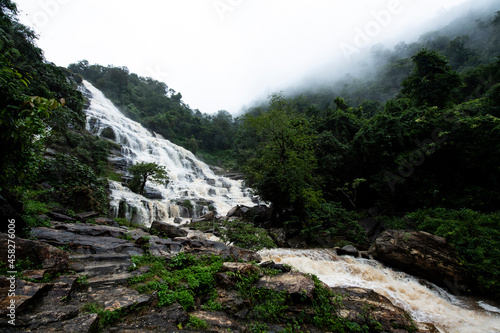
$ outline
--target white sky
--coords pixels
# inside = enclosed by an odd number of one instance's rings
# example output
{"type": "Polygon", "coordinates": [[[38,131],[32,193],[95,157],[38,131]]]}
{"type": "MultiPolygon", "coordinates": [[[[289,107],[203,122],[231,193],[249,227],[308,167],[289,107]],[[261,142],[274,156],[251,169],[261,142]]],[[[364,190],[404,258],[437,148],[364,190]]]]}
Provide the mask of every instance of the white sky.
{"type": "Polygon", "coordinates": [[[435,26],[429,25],[429,19],[444,25],[454,16],[454,6],[462,4],[464,0],[200,0],[15,0],[19,9],[21,22],[34,28],[39,37],[38,46],[43,49],[47,59],[62,67],[86,58],[92,64],[126,66],[131,72],[165,82],[170,88],[182,93],[184,102],[205,113],[213,113],[223,109],[237,115],[244,105],[249,106],[257,99],[262,99],[273,93],[304,82],[306,77],[331,78],[339,77],[349,71],[353,54],[369,53],[370,46],[382,42],[389,47],[401,40],[413,41],[422,33],[435,26]]]}

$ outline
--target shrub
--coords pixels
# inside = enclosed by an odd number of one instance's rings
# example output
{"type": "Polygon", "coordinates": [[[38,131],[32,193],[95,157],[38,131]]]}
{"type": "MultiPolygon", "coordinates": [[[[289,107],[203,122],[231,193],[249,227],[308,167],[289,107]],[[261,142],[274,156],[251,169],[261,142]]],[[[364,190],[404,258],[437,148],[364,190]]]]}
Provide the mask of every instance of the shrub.
{"type": "Polygon", "coordinates": [[[220,230],[221,238],[225,243],[232,243],[236,246],[256,251],[258,251],[264,248],[276,248],[276,245],[265,229],[255,227],[253,224],[240,221],[226,221],[222,223],[223,228],[220,230]]]}
{"type": "Polygon", "coordinates": [[[64,204],[76,211],[94,210],[103,213],[107,213],[108,205],[106,187],[107,183],[104,179],[100,179],[92,169],[88,166],[80,163],[77,158],[69,155],[60,154],[54,159],[45,161],[40,174],[40,181],[45,181],[52,185],[56,188],[56,192],[61,198],[64,204]]]}

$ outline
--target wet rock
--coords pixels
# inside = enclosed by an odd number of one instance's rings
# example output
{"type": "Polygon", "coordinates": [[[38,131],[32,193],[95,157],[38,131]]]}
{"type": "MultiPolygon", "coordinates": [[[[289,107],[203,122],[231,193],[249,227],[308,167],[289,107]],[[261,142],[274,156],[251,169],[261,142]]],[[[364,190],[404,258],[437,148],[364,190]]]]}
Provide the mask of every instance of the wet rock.
{"type": "Polygon", "coordinates": [[[213,221],[215,218],[215,213],[212,211],[210,211],[202,216],[195,218],[194,217],[191,221],[191,223],[202,222],[209,221],[213,221]]]}
{"type": "Polygon", "coordinates": [[[149,295],[140,294],[135,290],[130,289],[123,287],[116,287],[112,288],[92,289],[89,293],[88,297],[92,302],[96,302],[104,306],[104,310],[111,310],[111,311],[123,309],[124,310],[129,308],[133,306],[137,306],[139,307],[148,303],[151,302],[153,296],[149,295]]]}
{"type": "Polygon", "coordinates": [[[98,213],[94,211],[91,211],[89,212],[80,213],[76,214],[76,219],[81,222],[85,222],[89,219],[94,218],[100,215],[98,213]]]}
{"type": "Polygon", "coordinates": [[[64,222],[74,222],[78,221],[74,218],[67,215],[55,212],[49,212],[48,215],[51,218],[55,221],[64,222]]]}
{"type": "MultiPolygon", "coordinates": [[[[383,296],[371,290],[362,288],[345,288],[340,287],[331,289],[334,293],[343,295],[343,307],[340,311],[341,316],[351,321],[358,323],[360,326],[365,325],[369,326],[371,322],[375,321],[381,324],[377,331],[398,333],[411,331],[413,324],[404,310],[392,304],[390,300],[383,296]]],[[[375,327],[370,328],[375,331],[375,327]]]]}
{"type": "Polygon", "coordinates": [[[280,271],[283,273],[286,273],[291,271],[291,267],[287,265],[283,264],[277,264],[272,261],[268,261],[261,263],[258,265],[262,268],[272,269],[280,271]]]}
{"type": "Polygon", "coordinates": [[[247,263],[229,262],[225,262],[224,264],[223,262],[222,270],[226,272],[240,273],[241,274],[245,275],[251,273],[257,272],[259,269],[255,266],[251,264],[247,263]]]}
{"type": "Polygon", "coordinates": [[[367,236],[370,240],[370,241],[374,241],[380,234],[382,230],[382,224],[376,218],[372,217],[367,217],[369,218],[362,219],[358,221],[359,225],[364,229],[367,236]]]}
{"type": "Polygon", "coordinates": [[[80,225],[75,228],[70,225],[60,225],[60,229],[38,228],[32,228],[32,235],[41,241],[48,243],[55,246],[62,246],[75,253],[85,254],[104,253],[126,253],[134,255],[144,254],[144,250],[132,242],[125,239],[116,238],[116,237],[125,236],[126,231],[122,229],[118,228],[89,225],[80,225]],[[116,236],[103,236],[109,233],[116,236]],[[104,228],[113,228],[111,229],[102,229],[104,228]]]}
{"type": "Polygon", "coordinates": [[[235,260],[241,260],[247,262],[253,261],[260,262],[261,258],[259,254],[253,251],[240,248],[232,246],[232,247],[228,248],[230,249],[230,256],[235,260]]]}
{"type": "Polygon", "coordinates": [[[285,273],[285,274],[273,276],[263,276],[257,283],[255,287],[274,290],[278,292],[282,292],[283,291],[299,300],[304,294],[308,299],[312,300],[314,296],[313,293],[315,286],[314,281],[300,273],[285,273]]]}
{"type": "Polygon", "coordinates": [[[307,248],[308,246],[306,241],[305,238],[299,235],[291,238],[287,240],[288,247],[293,248],[307,248]]]}
{"type": "Polygon", "coordinates": [[[166,308],[162,308],[160,315],[166,320],[173,323],[177,324],[182,323],[186,323],[189,319],[189,317],[187,313],[182,306],[178,303],[174,303],[166,308]]]}
{"type": "Polygon", "coordinates": [[[103,129],[100,135],[101,137],[109,139],[113,141],[117,140],[116,139],[116,135],[112,127],[107,127],[103,129]]]}
{"type": "MultiPolygon", "coordinates": [[[[208,324],[213,327],[215,327],[227,330],[239,330],[244,328],[239,323],[239,322],[229,317],[226,313],[222,312],[202,311],[194,311],[191,315],[203,320],[208,324]]],[[[214,330],[215,333],[219,330],[214,330]]]]}
{"type": "MultiPolygon", "coordinates": [[[[54,273],[67,269],[68,265],[69,254],[55,247],[36,240],[28,240],[20,238],[16,238],[15,243],[16,257],[32,262],[33,268],[38,267],[45,269],[47,272],[54,273]]],[[[5,234],[0,234],[0,261],[7,263],[8,261],[8,241],[10,238],[5,234]]]]}
{"type": "Polygon", "coordinates": [[[23,280],[15,278],[8,278],[4,276],[0,276],[0,325],[6,325],[8,320],[7,314],[12,312],[9,307],[11,304],[11,300],[15,300],[14,307],[15,305],[15,313],[20,315],[20,313],[34,304],[48,291],[52,288],[52,284],[42,283],[35,283],[27,282],[23,280]],[[14,297],[8,297],[11,290],[15,290],[14,297]]]}
{"type": "Polygon", "coordinates": [[[187,231],[176,226],[163,222],[158,221],[154,221],[151,226],[150,230],[155,231],[169,238],[184,237],[188,235],[187,231]]]}
{"type": "Polygon", "coordinates": [[[111,219],[103,217],[99,217],[94,220],[95,223],[99,225],[104,225],[116,227],[119,227],[118,223],[115,221],[111,219]]]}
{"type": "Polygon", "coordinates": [[[149,199],[155,200],[159,200],[163,199],[163,197],[162,193],[158,190],[152,188],[146,187],[145,188],[143,194],[143,196],[149,199]]]}
{"type": "Polygon", "coordinates": [[[369,255],[368,251],[360,251],[359,254],[360,257],[366,259],[370,259],[370,255],[369,255]]]}
{"type": "Polygon", "coordinates": [[[238,205],[230,209],[226,215],[227,218],[234,217],[244,217],[246,213],[250,208],[246,206],[238,205]]]}
{"type": "Polygon", "coordinates": [[[269,234],[272,239],[277,246],[280,247],[285,247],[286,245],[286,233],[285,229],[281,228],[272,228],[269,230],[269,234]]]}
{"type": "Polygon", "coordinates": [[[226,214],[226,218],[244,218],[245,220],[252,221],[254,224],[259,225],[264,223],[270,220],[272,215],[272,209],[264,205],[259,205],[252,207],[243,206],[239,205],[234,207],[226,214]]]}
{"type": "Polygon", "coordinates": [[[441,286],[447,287],[453,292],[460,292],[469,290],[470,280],[467,274],[459,263],[458,257],[454,249],[444,238],[420,231],[388,230],[375,240],[369,250],[369,254],[374,258],[390,266],[404,271],[408,273],[422,277],[441,286]]]}
{"type": "Polygon", "coordinates": [[[340,255],[348,255],[350,256],[357,257],[359,256],[359,252],[354,246],[350,245],[347,245],[337,250],[337,254],[340,255]]]}

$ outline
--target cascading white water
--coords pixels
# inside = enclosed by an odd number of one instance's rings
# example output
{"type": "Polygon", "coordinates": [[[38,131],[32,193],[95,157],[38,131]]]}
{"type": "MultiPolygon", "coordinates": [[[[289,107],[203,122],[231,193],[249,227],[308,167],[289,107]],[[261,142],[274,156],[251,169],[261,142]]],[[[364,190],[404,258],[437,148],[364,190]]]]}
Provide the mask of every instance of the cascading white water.
{"type": "Polygon", "coordinates": [[[259,251],[263,260],[272,260],[278,263],[286,263],[305,273],[315,274],[320,280],[333,287],[360,287],[370,289],[388,298],[396,305],[408,311],[417,322],[433,323],[441,332],[454,333],[500,333],[500,310],[484,301],[474,301],[465,297],[455,297],[444,290],[427,282],[426,286],[410,275],[387,268],[375,260],[371,260],[344,256],[337,256],[333,250],[327,249],[319,250],[273,249],[259,251]]]}
{"type": "Polygon", "coordinates": [[[155,220],[171,222],[175,217],[193,217],[201,215],[207,212],[210,205],[214,207],[218,214],[225,214],[233,207],[237,205],[253,206],[255,198],[250,189],[244,187],[241,181],[234,180],[224,177],[215,175],[208,165],[200,161],[189,151],[168,141],[157,134],[151,132],[125,116],[97,89],[85,80],[83,84],[90,101],[90,105],[87,110],[87,130],[96,135],[102,135],[104,130],[107,137],[112,137],[114,141],[122,146],[121,152],[124,157],[123,164],[129,166],[139,162],[155,162],[166,167],[171,182],[166,186],[148,182],[148,187],[153,189],[161,199],[151,200],[134,193],[118,182],[110,181],[111,195],[111,216],[116,218],[121,204],[128,219],[148,226],[155,220]],[[189,199],[189,204],[179,205],[189,199]]]}

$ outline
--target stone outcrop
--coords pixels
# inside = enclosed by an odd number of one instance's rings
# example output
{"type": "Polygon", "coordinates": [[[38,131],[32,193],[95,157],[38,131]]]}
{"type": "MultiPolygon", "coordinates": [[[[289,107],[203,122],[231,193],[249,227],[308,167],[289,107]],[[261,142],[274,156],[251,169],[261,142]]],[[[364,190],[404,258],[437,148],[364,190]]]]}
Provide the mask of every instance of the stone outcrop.
{"type": "Polygon", "coordinates": [[[374,258],[390,266],[411,274],[427,279],[432,282],[448,288],[453,292],[458,292],[467,291],[470,287],[469,279],[463,268],[460,264],[456,253],[452,246],[443,238],[421,231],[387,230],[378,237],[370,248],[368,253],[374,258]]]}
{"type": "Polygon", "coordinates": [[[163,222],[158,221],[154,221],[151,226],[150,230],[152,230],[158,232],[158,233],[170,238],[182,237],[186,237],[189,233],[187,231],[179,227],[163,222]]]}
{"type": "MultiPolygon", "coordinates": [[[[55,273],[63,271],[68,268],[68,260],[69,256],[68,253],[48,244],[38,241],[28,240],[17,237],[14,239],[15,247],[15,257],[19,260],[29,261],[32,266],[43,270],[48,273],[55,273]]],[[[10,239],[7,234],[0,234],[0,261],[6,263],[8,262],[9,244],[8,240],[10,239]]]]}
{"type": "MultiPolygon", "coordinates": [[[[401,308],[396,306],[387,298],[371,290],[363,288],[356,288],[352,287],[346,288],[337,287],[332,288],[333,292],[342,295],[344,307],[340,311],[341,316],[362,326],[369,323],[370,317],[379,322],[381,326],[379,331],[388,332],[406,332],[406,329],[399,330],[399,327],[412,327],[416,324],[411,321],[407,313],[401,308]]],[[[420,323],[414,330],[420,332],[440,333],[432,324],[420,323]]]]}
{"type": "Polygon", "coordinates": [[[314,297],[315,284],[313,280],[300,273],[291,272],[274,276],[265,276],[260,279],[256,285],[256,288],[270,289],[279,292],[285,291],[289,295],[297,299],[304,296],[311,300],[311,302],[314,297]]]}
{"type": "Polygon", "coordinates": [[[341,248],[336,251],[338,255],[349,255],[354,257],[358,257],[359,256],[359,252],[354,246],[350,245],[347,245],[341,248]]]}

